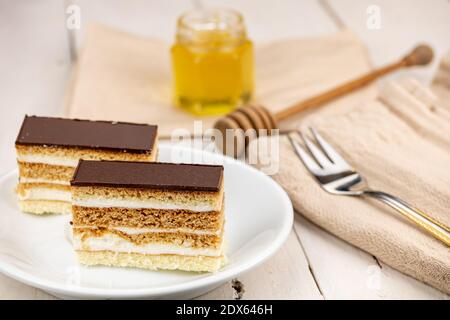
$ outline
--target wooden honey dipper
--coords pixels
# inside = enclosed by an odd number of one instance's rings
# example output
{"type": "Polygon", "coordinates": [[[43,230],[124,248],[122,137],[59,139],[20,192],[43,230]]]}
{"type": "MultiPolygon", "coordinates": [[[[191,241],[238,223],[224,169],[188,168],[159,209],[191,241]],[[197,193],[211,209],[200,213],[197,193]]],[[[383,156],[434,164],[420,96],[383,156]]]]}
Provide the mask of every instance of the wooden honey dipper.
{"type": "Polygon", "coordinates": [[[277,122],[285,119],[306,109],[319,106],[336,98],[344,95],[368,84],[382,76],[404,67],[409,67],[419,65],[427,65],[433,58],[433,50],[427,45],[418,45],[408,54],[405,57],[398,61],[374,70],[362,76],[338,86],[320,94],[299,102],[285,109],[273,114],[265,108],[261,106],[251,105],[242,107],[221,118],[215,123],[214,127],[222,132],[223,141],[216,140],[217,146],[226,154],[236,157],[240,156],[244,151],[250,140],[257,136],[259,129],[265,129],[269,130],[277,128],[277,122]],[[245,134],[248,129],[256,129],[254,137],[245,134]],[[232,135],[227,136],[226,129],[232,129],[232,135]]]}

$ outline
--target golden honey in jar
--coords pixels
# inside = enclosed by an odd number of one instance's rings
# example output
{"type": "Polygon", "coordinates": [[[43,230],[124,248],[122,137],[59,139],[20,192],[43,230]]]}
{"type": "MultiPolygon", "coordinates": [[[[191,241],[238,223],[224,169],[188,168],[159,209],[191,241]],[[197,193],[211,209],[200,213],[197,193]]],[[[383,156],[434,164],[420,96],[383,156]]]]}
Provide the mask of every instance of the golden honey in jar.
{"type": "Polygon", "coordinates": [[[247,37],[243,17],[236,11],[225,9],[207,9],[191,11],[178,18],[176,40],[171,49],[174,83],[175,102],[178,106],[195,114],[204,115],[224,114],[249,101],[253,92],[253,44],[247,37]]]}

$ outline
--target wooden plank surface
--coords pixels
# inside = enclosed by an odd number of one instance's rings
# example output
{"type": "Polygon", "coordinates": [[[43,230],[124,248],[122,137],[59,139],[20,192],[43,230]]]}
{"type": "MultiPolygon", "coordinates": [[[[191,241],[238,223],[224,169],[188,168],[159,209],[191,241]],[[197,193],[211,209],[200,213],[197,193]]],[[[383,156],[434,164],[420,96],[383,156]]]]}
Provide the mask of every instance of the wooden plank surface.
{"type": "Polygon", "coordinates": [[[419,0],[398,0],[394,1],[382,0],[325,0],[348,29],[356,33],[365,43],[375,66],[379,66],[399,58],[420,42],[428,43],[435,49],[436,58],[430,67],[398,72],[389,78],[396,78],[401,77],[408,73],[425,83],[429,82],[436,69],[440,56],[450,50],[449,34],[450,26],[450,1],[444,0],[423,1],[419,0]],[[367,20],[371,14],[366,11],[373,6],[379,7],[380,17],[380,29],[370,29],[367,25],[367,20]]]}
{"type": "Polygon", "coordinates": [[[15,168],[16,164],[15,154],[12,147],[19,129],[20,124],[25,114],[60,115],[61,102],[70,69],[70,63],[64,17],[64,7],[61,0],[50,0],[48,1],[0,1],[0,38],[2,39],[0,83],[1,92],[0,99],[1,108],[0,125],[1,129],[0,140],[0,152],[2,163],[0,170],[1,175],[15,168]]]}
{"type": "Polygon", "coordinates": [[[449,299],[447,295],[427,285],[397,271],[379,261],[373,256],[341,240],[310,222],[297,213],[295,218],[294,227],[296,233],[299,237],[318,285],[325,299],[449,299]]]}
{"type": "Polygon", "coordinates": [[[200,299],[306,299],[324,299],[312,275],[309,270],[309,265],[302,248],[293,230],[283,247],[271,258],[262,265],[215,290],[199,298],[200,299]]]}

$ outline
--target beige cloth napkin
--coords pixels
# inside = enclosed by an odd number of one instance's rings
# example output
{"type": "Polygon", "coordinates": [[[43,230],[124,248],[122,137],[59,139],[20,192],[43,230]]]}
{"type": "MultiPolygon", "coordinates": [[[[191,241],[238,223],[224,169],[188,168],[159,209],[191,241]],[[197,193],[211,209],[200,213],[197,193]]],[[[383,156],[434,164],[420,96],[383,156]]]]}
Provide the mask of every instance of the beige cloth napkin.
{"type": "MultiPolygon", "coordinates": [[[[299,128],[307,133],[307,126],[313,126],[356,168],[366,177],[372,188],[394,194],[428,213],[439,221],[450,227],[450,109],[443,106],[432,92],[411,78],[399,82],[389,83],[380,92],[379,99],[352,106],[353,110],[340,115],[313,117],[301,122],[299,128]]],[[[419,229],[388,207],[374,200],[330,195],[322,190],[305,168],[294,152],[286,137],[281,137],[279,172],[273,177],[288,193],[296,210],[315,223],[339,237],[372,254],[390,266],[450,294],[450,251],[448,247],[419,229]]]]}
{"type": "MultiPolygon", "coordinates": [[[[65,116],[100,120],[129,121],[155,123],[159,125],[160,136],[165,137],[169,136],[173,129],[180,128],[192,129],[194,120],[198,119],[202,120],[204,129],[211,127],[217,117],[195,117],[177,108],[172,105],[169,44],[159,40],[146,38],[119,31],[102,25],[89,25],[72,80],[66,93],[65,116]]],[[[265,44],[257,44],[255,49],[256,65],[256,85],[257,89],[255,101],[263,104],[274,112],[292,103],[361,74],[370,69],[365,48],[353,34],[347,31],[323,37],[304,39],[293,39],[265,44]]],[[[373,87],[368,87],[352,96],[351,100],[362,101],[375,96],[376,92],[373,87]]],[[[349,98],[343,98],[334,110],[347,109],[349,98]]],[[[281,124],[283,129],[291,127],[299,119],[292,119],[281,124]]]]}

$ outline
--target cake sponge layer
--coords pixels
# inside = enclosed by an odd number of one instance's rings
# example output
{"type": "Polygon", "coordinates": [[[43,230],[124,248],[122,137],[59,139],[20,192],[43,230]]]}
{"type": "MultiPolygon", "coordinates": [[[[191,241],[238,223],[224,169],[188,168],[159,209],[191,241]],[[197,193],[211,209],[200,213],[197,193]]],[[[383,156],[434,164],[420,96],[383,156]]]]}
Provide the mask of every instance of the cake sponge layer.
{"type": "Polygon", "coordinates": [[[20,179],[24,182],[29,181],[45,181],[57,183],[62,183],[70,185],[70,181],[73,175],[75,168],[67,166],[63,166],[53,165],[38,163],[18,162],[20,179]]]}
{"type": "MultiPolygon", "coordinates": [[[[197,234],[180,232],[154,232],[134,234],[128,234],[121,231],[110,229],[99,228],[95,229],[93,228],[73,227],[73,237],[81,240],[81,245],[83,245],[88,238],[97,238],[102,239],[107,238],[117,244],[121,239],[127,241],[135,245],[140,246],[154,243],[159,244],[170,244],[183,247],[184,248],[203,248],[220,249],[222,244],[222,234],[223,232],[218,235],[197,234]]],[[[91,248],[83,248],[88,250],[91,248]]]]}
{"type": "Polygon", "coordinates": [[[42,200],[18,200],[19,209],[23,212],[31,213],[36,214],[71,214],[71,203],[62,201],[42,200]]]}
{"type": "Polygon", "coordinates": [[[208,231],[213,231],[221,230],[223,225],[224,215],[223,207],[221,211],[201,212],[200,213],[186,210],[141,209],[119,208],[103,208],[72,206],[74,226],[111,227],[151,228],[168,229],[176,229],[183,228],[208,231]]]}
{"type": "Polygon", "coordinates": [[[70,186],[66,185],[55,184],[49,183],[18,183],[16,190],[19,200],[50,200],[65,201],[70,202],[71,200],[70,186]]]}
{"type": "Polygon", "coordinates": [[[213,272],[218,270],[225,264],[225,260],[224,256],[217,257],[203,256],[166,255],[149,255],[134,253],[120,253],[109,251],[77,251],[79,262],[83,264],[92,266],[97,265],[140,268],[154,270],[162,269],[167,270],[178,270],[202,272],[213,272]]]}
{"type": "Polygon", "coordinates": [[[87,207],[115,207],[138,208],[171,209],[184,209],[194,211],[220,211],[222,207],[223,197],[223,186],[218,192],[200,191],[188,191],[168,190],[137,188],[121,188],[105,187],[75,186],[72,185],[72,199],[75,205],[87,207]]]}

